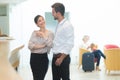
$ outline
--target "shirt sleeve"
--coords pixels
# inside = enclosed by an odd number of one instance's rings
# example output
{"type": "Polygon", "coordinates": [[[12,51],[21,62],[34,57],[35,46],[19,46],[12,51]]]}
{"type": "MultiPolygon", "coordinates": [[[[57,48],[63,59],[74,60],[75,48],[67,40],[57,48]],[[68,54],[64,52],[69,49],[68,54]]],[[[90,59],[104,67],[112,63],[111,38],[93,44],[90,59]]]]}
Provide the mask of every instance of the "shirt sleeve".
{"type": "Polygon", "coordinates": [[[54,35],[51,31],[49,31],[49,35],[47,39],[45,40],[45,44],[47,49],[47,53],[50,53],[51,48],[53,47],[53,43],[54,35]]]}
{"type": "Polygon", "coordinates": [[[70,54],[71,51],[74,45],[74,30],[72,26],[68,26],[66,30],[65,28],[64,31],[66,33],[62,34],[66,36],[65,37],[64,40],[65,38],[64,42],[65,41],[63,45],[63,49],[62,49],[64,54],[70,54]]]}
{"type": "Polygon", "coordinates": [[[46,46],[51,48],[53,45],[54,34],[50,31],[49,34],[48,38],[46,39],[45,44],[46,46]]]}
{"type": "Polygon", "coordinates": [[[32,32],[28,45],[28,47],[31,51],[35,45],[34,40],[35,32],[32,32]]]}

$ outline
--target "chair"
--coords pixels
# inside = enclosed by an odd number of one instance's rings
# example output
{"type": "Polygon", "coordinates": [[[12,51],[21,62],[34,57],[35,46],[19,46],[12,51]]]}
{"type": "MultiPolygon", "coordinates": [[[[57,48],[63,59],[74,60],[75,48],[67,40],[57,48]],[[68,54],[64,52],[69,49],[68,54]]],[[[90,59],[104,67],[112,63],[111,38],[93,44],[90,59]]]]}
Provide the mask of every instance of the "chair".
{"type": "Polygon", "coordinates": [[[116,71],[120,70],[120,63],[117,61],[120,61],[120,48],[114,48],[108,49],[104,48],[104,53],[106,56],[105,64],[106,68],[106,72],[107,70],[109,75],[110,71],[116,71]]]}
{"type": "Polygon", "coordinates": [[[81,66],[82,62],[82,57],[83,53],[87,52],[91,52],[90,51],[86,49],[80,48],[79,51],[79,61],[78,68],[81,66]]]}
{"type": "Polygon", "coordinates": [[[14,68],[15,69],[17,69],[18,65],[19,67],[20,60],[19,51],[25,46],[23,45],[22,45],[18,47],[13,50],[12,49],[11,55],[9,59],[10,62],[14,68]]]}

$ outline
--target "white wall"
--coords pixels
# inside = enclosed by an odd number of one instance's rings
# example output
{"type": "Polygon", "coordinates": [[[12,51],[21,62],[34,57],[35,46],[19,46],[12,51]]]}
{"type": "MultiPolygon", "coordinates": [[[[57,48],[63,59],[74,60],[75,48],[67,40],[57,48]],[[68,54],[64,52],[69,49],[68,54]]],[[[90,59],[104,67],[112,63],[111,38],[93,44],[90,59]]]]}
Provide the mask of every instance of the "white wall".
{"type": "Polygon", "coordinates": [[[66,11],[70,12],[70,19],[75,29],[75,45],[72,51],[72,55],[71,53],[72,59],[72,63],[77,63],[78,59],[79,49],[79,43],[81,42],[81,38],[86,34],[90,35],[90,41],[98,44],[99,47],[102,51],[104,45],[110,43],[119,45],[120,37],[119,38],[120,33],[118,27],[119,29],[120,23],[119,25],[120,19],[120,1],[118,0],[81,0],[77,1],[73,0],[28,0],[18,5],[14,5],[11,10],[11,23],[12,23],[10,27],[11,29],[11,36],[13,36],[21,40],[26,46],[26,50],[25,48],[26,53],[24,53],[25,57],[28,55],[29,55],[29,51],[27,48],[27,44],[30,37],[31,33],[34,29],[37,29],[36,25],[35,25],[33,20],[36,15],[39,14],[43,15],[44,17],[44,12],[51,12],[51,5],[55,2],[62,2],[66,7],[66,11]],[[16,27],[17,31],[14,31],[16,27]],[[20,37],[17,36],[20,35],[20,37]]]}

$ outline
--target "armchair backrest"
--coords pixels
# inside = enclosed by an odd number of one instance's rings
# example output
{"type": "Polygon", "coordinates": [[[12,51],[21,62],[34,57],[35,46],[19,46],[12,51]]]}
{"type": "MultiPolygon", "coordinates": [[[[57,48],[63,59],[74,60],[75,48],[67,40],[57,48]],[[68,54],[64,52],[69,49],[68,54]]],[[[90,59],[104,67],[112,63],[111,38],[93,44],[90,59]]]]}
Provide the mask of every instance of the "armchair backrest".
{"type": "Polygon", "coordinates": [[[11,55],[9,59],[10,62],[13,67],[16,68],[18,67],[20,59],[19,52],[24,46],[25,45],[22,45],[18,47],[13,50],[12,49],[11,55]]]}
{"type": "Polygon", "coordinates": [[[120,48],[114,48],[110,49],[104,49],[104,54],[106,55],[105,66],[106,64],[106,69],[110,72],[112,70],[120,70],[120,63],[117,61],[120,61],[120,48]]]}

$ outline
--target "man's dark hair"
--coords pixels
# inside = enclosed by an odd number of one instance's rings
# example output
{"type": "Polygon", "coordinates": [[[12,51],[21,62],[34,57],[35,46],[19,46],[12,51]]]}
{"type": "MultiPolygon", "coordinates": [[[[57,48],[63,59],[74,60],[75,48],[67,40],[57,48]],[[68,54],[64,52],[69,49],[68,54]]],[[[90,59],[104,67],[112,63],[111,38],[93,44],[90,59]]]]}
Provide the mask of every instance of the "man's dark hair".
{"type": "Polygon", "coordinates": [[[62,16],[64,16],[65,10],[65,8],[63,4],[61,3],[54,3],[51,7],[55,9],[56,13],[59,12],[60,12],[62,16]]]}

